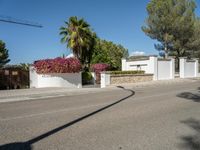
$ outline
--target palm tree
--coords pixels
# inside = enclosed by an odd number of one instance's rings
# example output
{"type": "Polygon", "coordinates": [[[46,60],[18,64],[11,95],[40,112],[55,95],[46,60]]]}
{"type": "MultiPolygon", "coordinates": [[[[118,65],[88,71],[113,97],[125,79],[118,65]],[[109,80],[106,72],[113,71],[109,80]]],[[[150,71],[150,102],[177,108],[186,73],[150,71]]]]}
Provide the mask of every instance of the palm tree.
{"type": "Polygon", "coordinates": [[[75,57],[80,60],[80,61],[84,68],[86,64],[89,64],[92,56],[93,46],[94,48],[95,40],[96,36],[95,33],[91,31],[90,26],[84,19],[79,19],[75,16],[71,17],[70,17],[68,22],[65,22],[65,26],[60,28],[60,35],[62,35],[61,42],[63,43],[67,43],[67,48],[70,48],[72,51],[75,57]]]}
{"type": "Polygon", "coordinates": [[[25,71],[29,71],[29,66],[30,68],[31,64],[25,63],[20,63],[19,67],[23,70],[25,71]]]}

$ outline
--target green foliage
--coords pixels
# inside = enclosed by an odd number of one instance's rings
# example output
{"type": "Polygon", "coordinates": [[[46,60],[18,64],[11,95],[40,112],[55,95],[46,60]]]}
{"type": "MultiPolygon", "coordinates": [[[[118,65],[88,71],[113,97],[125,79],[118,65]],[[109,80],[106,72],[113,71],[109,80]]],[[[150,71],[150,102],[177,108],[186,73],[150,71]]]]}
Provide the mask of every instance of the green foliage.
{"type": "Polygon", "coordinates": [[[164,51],[166,55],[175,55],[176,57],[187,56],[187,50],[191,50],[191,44],[194,31],[195,13],[194,14],[196,6],[196,5],[194,0],[151,0],[149,4],[147,6],[148,17],[146,21],[146,25],[142,27],[142,29],[146,35],[148,35],[150,38],[155,39],[160,43],[156,45],[155,44],[155,48],[160,51],[164,51]]]}
{"type": "Polygon", "coordinates": [[[67,43],[67,47],[71,49],[75,57],[78,58],[84,68],[86,66],[84,65],[89,65],[91,61],[94,47],[95,46],[96,38],[96,34],[93,32],[92,31],[89,24],[83,19],[79,19],[75,16],[72,17],[71,16],[67,22],[65,22],[65,26],[60,28],[60,35],[62,35],[63,36],[61,40],[62,43],[67,43]]]}
{"type": "Polygon", "coordinates": [[[1,68],[11,60],[9,59],[7,58],[9,58],[8,49],[7,51],[6,46],[4,42],[0,40],[0,68],[1,68]]]}
{"type": "Polygon", "coordinates": [[[82,72],[82,82],[83,84],[87,84],[87,83],[91,82],[92,78],[93,78],[91,72],[85,71],[86,72],[82,72]]]}
{"type": "Polygon", "coordinates": [[[128,56],[128,50],[126,49],[121,45],[114,44],[114,43],[109,41],[98,39],[96,43],[96,46],[94,47],[94,51],[92,59],[92,64],[103,63],[109,64],[110,65],[110,69],[115,70],[120,70],[121,68],[121,59],[123,58],[127,58],[128,56]]]}
{"type": "Polygon", "coordinates": [[[109,71],[108,73],[116,75],[123,74],[143,74],[146,72],[142,70],[137,70],[139,71],[109,71]]]}
{"type": "Polygon", "coordinates": [[[23,70],[25,71],[29,71],[29,68],[31,64],[25,63],[20,63],[19,67],[23,70]]]}
{"type": "Polygon", "coordinates": [[[189,56],[191,57],[200,58],[200,27],[199,29],[200,25],[200,19],[198,18],[196,18],[194,26],[194,33],[192,37],[190,39],[190,45],[189,45],[191,52],[188,54],[190,54],[189,56]]]}

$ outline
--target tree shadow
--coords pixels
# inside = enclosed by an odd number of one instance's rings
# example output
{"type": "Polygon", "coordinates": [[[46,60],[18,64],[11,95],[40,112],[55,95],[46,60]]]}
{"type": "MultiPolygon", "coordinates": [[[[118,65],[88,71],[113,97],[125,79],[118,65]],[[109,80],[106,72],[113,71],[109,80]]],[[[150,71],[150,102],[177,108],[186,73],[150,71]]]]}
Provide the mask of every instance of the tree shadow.
{"type": "Polygon", "coordinates": [[[200,93],[200,87],[199,87],[197,89],[200,93]]]}
{"type": "Polygon", "coordinates": [[[186,99],[191,100],[195,102],[200,102],[200,87],[197,88],[197,89],[199,93],[185,92],[178,94],[177,93],[177,97],[183,98],[186,99]]]}
{"type": "Polygon", "coordinates": [[[183,121],[180,122],[186,125],[192,129],[196,132],[194,135],[182,136],[181,135],[181,140],[184,142],[179,146],[182,148],[188,149],[191,150],[200,150],[200,121],[193,118],[190,118],[190,119],[183,121]]]}
{"type": "Polygon", "coordinates": [[[30,144],[27,142],[20,142],[16,143],[11,143],[3,145],[0,146],[0,150],[32,150],[32,148],[31,144],[30,144]]]}
{"type": "Polygon", "coordinates": [[[179,94],[176,96],[182,98],[186,99],[191,100],[195,102],[200,102],[200,94],[196,93],[186,92],[184,92],[179,94]]]}
{"type": "Polygon", "coordinates": [[[117,104],[122,102],[131,97],[135,95],[135,93],[134,91],[129,89],[125,89],[125,88],[121,86],[116,86],[119,88],[125,91],[129,91],[130,93],[129,95],[112,103],[97,110],[85,115],[70,122],[66,124],[51,130],[34,138],[29,140],[25,142],[13,143],[6,144],[4,145],[0,145],[0,150],[32,150],[32,146],[31,145],[39,141],[56,133],[60,131],[77,123],[83,121],[83,120],[95,115],[117,104]]]}

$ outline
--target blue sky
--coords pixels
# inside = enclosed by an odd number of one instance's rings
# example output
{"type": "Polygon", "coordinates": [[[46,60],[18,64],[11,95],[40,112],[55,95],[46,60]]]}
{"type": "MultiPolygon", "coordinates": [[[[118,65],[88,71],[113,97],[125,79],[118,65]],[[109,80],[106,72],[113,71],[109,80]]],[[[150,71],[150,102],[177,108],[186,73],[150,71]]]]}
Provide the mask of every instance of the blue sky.
{"type": "MultiPolygon", "coordinates": [[[[77,1],[71,0],[0,0],[0,15],[26,20],[39,23],[43,25],[43,28],[36,28],[0,22],[0,39],[6,42],[10,54],[11,64],[24,63],[31,63],[35,60],[46,58],[52,58],[60,56],[63,54],[69,54],[71,50],[67,50],[65,45],[60,43],[59,29],[70,16],[74,16],[83,17],[91,26],[100,38],[112,41],[117,44],[121,44],[128,49],[130,54],[134,51],[141,51],[147,54],[158,54],[153,45],[157,41],[149,39],[141,30],[141,26],[144,25],[145,18],[147,17],[146,10],[146,5],[151,0],[75,0],[77,1]]],[[[200,2],[197,0],[197,14],[200,15],[200,2]]]]}

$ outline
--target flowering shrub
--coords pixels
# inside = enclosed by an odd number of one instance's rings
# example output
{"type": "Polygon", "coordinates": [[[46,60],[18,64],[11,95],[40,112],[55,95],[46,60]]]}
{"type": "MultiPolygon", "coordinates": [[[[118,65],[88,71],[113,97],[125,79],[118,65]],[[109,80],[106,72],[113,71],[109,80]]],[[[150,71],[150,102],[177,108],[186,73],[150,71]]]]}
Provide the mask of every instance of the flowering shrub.
{"type": "Polygon", "coordinates": [[[40,74],[51,73],[75,73],[80,71],[81,69],[81,65],[78,59],[74,58],[61,58],[60,57],[53,59],[49,59],[39,60],[34,62],[34,67],[36,68],[36,72],[40,74]]]}
{"type": "Polygon", "coordinates": [[[95,72],[96,76],[96,82],[95,80],[96,84],[100,84],[101,79],[100,74],[100,72],[105,71],[107,71],[109,69],[110,65],[102,63],[98,63],[100,64],[95,64],[91,66],[91,70],[95,72]]]}
{"type": "Polygon", "coordinates": [[[103,71],[107,71],[109,69],[110,65],[109,64],[99,63],[100,64],[95,64],[91,66],[91,70],[95,72],[95,73],[99,73],[103,71]]]}

